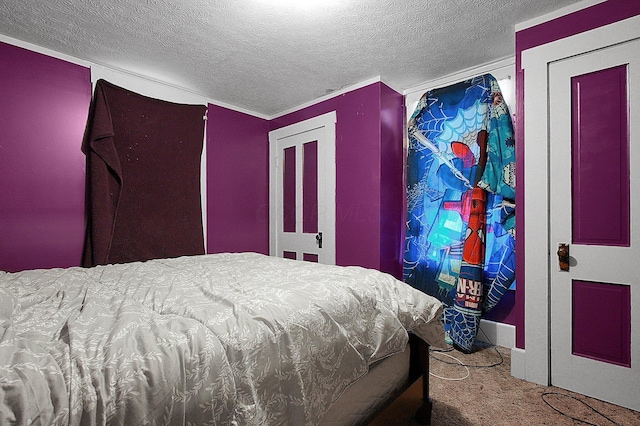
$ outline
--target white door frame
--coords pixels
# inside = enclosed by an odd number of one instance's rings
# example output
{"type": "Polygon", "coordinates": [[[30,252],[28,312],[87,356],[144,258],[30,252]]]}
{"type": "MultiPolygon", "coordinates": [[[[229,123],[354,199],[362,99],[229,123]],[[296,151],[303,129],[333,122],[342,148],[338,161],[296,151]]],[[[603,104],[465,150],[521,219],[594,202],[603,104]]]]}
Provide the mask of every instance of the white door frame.
{"type": "MultiPolygon", "coordinates": [[[[576,142],[572,140],[573,122],[584,124],[584,118],[577,120],[571,104],[578,101],[586,110],[598,108],[584,104],[573,85],[572,77],[586,78],[592,72],[611,72],[616,67],[625,69],[625,89],[621,95],[628,96],[626,108],[622,107],[621,116],[638,117],[640,99],[640,38],[550,64],[549,71],[551,100],[550,111],[550,172],[551,176],[550,195],[550,235],[552,248],[563,242],[570,245],[572,263],[569,271],[561,271],[557,264],[550,268],[551,278],[551,384],[635,410],[640,409],[640,400],[637,393],[640,383],[640,352],[637,344],[631,344],[629,359],[615,358],[614,354],[622,356],[622,347],[614,345],[602,347],[603,352],[597,353],[601,346],[582,346],[574,340],[586,337],[587,327],[575,322],[574,313],[586,301],[582,298],[574,299],[574,291],[585,291],[586,286],[594,286],[601,295],[613,291],[629,291],[627,302],[631,308],[631,318],[624,317],[625,325],[631,330],[611,329],[611,333],[618,336],[617,344],[640,341],[640,309],[640,287],[634,266],[640,257],[640,235],[632,218],[626,233],[620,232],[617,238],[630,237],[628,247],[619,240],[614,240],[611,245],[574,240],[576,229],[572,225],[574,201],[571,192],[575,184],[572,180],[572,148],[576,142]]],[[[640,133],[640,122],[631,119],[624,128],[628,141],[615,139],[611,141],[613,146],[622,146],[623,141],[627,143],[629,167],[624,178],[628,181],[629,215],[637,220],[640,205],[639,192],[640,170],[635,166],[639,157],[636,147],[640,133]]],[[[601,313],[621,321],[622,315],[616,317],[617,311],[609,308],[601,313]]],[[[594,318],[602,318],[598,312],[592,312],[594,318]]],[[[596,88],[585,89],[585,96],[596,88]]],[[[581,232],[591,233],[580,225],[581,232]]],[[[595,332],[596,339],[605,337],[595,332]]],[[[584,136],[587,141],[593,136],[584,136]]],[[[579,175],[584,176],[585,168],[579,175]]],[[[624,210],[621,202],[619,209],[624,210]]]]}
{"type": "Polygon", "coordinates": [[[329,264],[335,264],[335,217],[336,213],[335,200],[336,175],[335,152],[335,143],[336,111],[328,113],[283,127],[269,132],[270,163],[269,196],[270,205],[269,226],[270,255],[275,256],[280,251],[278,246],[282,223],[279,219],[281,212],[280,202],[282,195],[282,189],[277,174],[281,168],[277,166],[279,149],[278,141],[303,133],[313,131],[319,131],[324,135],[318,145],[318,210],[319,229],[322,233],[322,256],[319,256],[319,262],[329,264]]]}
{"type": "Polygon", "coordinates": [[[555,61],[640,38],[640,15],[615,23],[523,51],[521,65],[525,73],[524,86],[524,108],[525,112],[524,133],[526,142],[524,148],[524,187],[526,202],[524,209],[524,246],[526,263],[524,268],[525,290],[525,331],[524,374],[516,374],[526,380],[545,385],[550,385],[550,287],[551,279],[550,268],[554,267],[555,255],[549,239],[549,147],[548,121],[549,95],[548,65],[555,61]]]}

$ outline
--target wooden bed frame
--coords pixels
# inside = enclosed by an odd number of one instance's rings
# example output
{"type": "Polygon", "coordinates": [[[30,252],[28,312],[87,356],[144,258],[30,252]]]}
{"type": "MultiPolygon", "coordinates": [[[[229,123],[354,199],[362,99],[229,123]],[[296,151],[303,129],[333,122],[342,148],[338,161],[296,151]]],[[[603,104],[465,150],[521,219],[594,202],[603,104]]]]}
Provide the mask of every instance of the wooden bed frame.
{"type": "Polygon", "coordinates": [[[429,391],[430,365],[429,345],[421,339],[410,333],[411,357],[409,379],[408,387],[422,376],[422,404],[417,411],[415,415],[417,421],[422,425],[430,425],[433,406],[429,391]]]}

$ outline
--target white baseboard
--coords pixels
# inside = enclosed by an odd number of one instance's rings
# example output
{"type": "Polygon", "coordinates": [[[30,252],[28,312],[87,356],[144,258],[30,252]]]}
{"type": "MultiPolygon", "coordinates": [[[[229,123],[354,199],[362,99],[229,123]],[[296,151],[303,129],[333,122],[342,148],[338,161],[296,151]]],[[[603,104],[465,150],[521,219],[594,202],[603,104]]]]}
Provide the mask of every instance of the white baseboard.
{"type": "Polygon", "coordinates": [[[511,375],[516,378],[525,380],[526,373],[525,350],[515,347],[515,326],[507,324],[490,321],[482,319],[480,325],[480,329],[477,334],[477,340],[487,343],[511,349],[511,375]]]}
{"type": "Polygon", "coordinates": [[[480,323],[480,328],[476,336],[477,340],[487,343],[508,348],[515,348],[515,326],[508,324],[501,323],[482,319],[480,323]]]}
{"type": "Polygon", "coordinates": [[[525,380],[526,372],[525,351],[526,350],[514,347],[511,350],[511,375],[516,378],[525,380]]]}

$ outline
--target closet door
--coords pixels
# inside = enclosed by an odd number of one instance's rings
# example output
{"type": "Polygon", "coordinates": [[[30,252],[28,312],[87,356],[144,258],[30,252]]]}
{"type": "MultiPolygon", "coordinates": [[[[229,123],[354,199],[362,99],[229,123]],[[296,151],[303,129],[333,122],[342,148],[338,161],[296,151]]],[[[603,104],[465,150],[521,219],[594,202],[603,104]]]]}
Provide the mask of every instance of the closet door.
{"type": "Polygon", "coordinates": [[[270,132],[270,255],[327,264],[335,264],[335,113],[329,113],[270,132]]]}
{"type": "Polygon", "coordinates": [[[551,373],[551,384],[640,411],[640,281],[637,268],[640,258],[640,233],[636,225],[640,223],[640,123],[637,119],[640,115],[640,39],[549,63],[550,225],[551,373]],[[565,263],[561,258],[566,248],[568,252],[565,263]]]}

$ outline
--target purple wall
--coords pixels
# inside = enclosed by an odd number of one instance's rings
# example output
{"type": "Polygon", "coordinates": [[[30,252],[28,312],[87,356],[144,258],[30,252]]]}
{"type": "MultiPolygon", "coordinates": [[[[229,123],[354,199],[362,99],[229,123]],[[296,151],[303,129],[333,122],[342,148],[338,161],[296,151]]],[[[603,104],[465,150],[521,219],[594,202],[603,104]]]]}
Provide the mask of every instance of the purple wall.
{"type": "MultiPolygon", "coordinates": [[[[268,134],[269,130],[334,110],[337,114],[337,260],[342,265],[360,265],[384,270],[398,276],[402,273],[400,252],[403,218],[403,193],[402,96],[381,83],[375,83],[277,119],[269,121],[209,104],[207,128],[207,186],[208,252],[233,251],[252,251],[268,253],[268,134]]],[[[10,45],[0,44],[3,60],[0,69],[4,91],[1,101],[0,167],[4,184],[0,193],[3,208],[0,217],[0,268],[10,271],[44,267],[79,265],[81,256],[84,230],[84,188],[85,158],[80,148],[91,96],[90,69],[10,45]]]]}
{"type": "Polygon", "coordinates": [[[381,157],[380,161],[381,175],[380,189],[381,203],[380,269],[389,273],[396,277],[401,279],[403,274],[403,252],[405,231],[406,203],[404,179],[405,158],[404,135],[404,97],[400,94],[381,83],[381,104],[380,115],[381,137],[381,157]]]}
{"type": "Polygon", "coordinates": [[[2,89],[0,100],[0,211],[0,269],[7,271],[42,268],[76,266],[80,264],[84,237],[84,200],[85,158],[80,149],[91,97],[90,69],[4,43],[0,43],[0,82],[2,89]]]}
{"type": "MultiPolygon", "coordinates": [[[[521,68],[521,51],[625,19],[640,14],[640,2],[624,0],[609,0],[607,1],[559,18],[516,32],[516,145],[517,163],[516,182],[524,182],[524,88],[524,72],[521,68]]],[[[524,250],[524,205],[525,199],[524,188],[521,184],[516,196],[517,216],[517,232],[518,238],[516,243],[517,265],[516,280],[517,280],[515,313],[516,333],[516,347],[523,348],[525,339],[524,328],[524,289],[526,284],[524,280],[524,268],[526,254],[524,250]]]]}
{"type": "Polygon", "coordinates": [[[208,109],[206,153],[207,157],[207,253],[251,251],[269,254],[269,220],[268,197],[269,168],[268,121],[218,106],[209,104],[208,109]]]}
{"type": "MultiPolygon", "coordinates": [[[[358,265],[379,269],[401,278],[405,212],[404,169],[404,97],[382,83],[375,83],[270,121],[214,105],[208,105],[207,138],[207,240],[209,253],[249,251],[268,253],[269,249],[269,164],[268,131],[335,110],[337,114],[336,149],[337,173],[336,204],[336,262],[342,265],[358,265]]],[[[0,171],[4,184],[0,190],[0,269],[11,271],[34,268],[75,266],[80,264],[84,234],[84,190],[85,158],[80,149],[91,96],[90,69],[17,47],[0,43],[0,53],[3,59],[0,70],[4,91],[0,103],[0,171]]],[[[507,316],[499,313],[497,321],[507,316]]]]}
{"type": "MultiPolygon", "coordinates": [[[[268,193],[269,167],[268,131],[335,110],[337,114],[336,149],[337,173],[336,204],[336,262],[342,265],[358,265],[380,269],[401,279],[405,213],[403,121],[404,111],[403,96],[382,83],[375,83],[270,121],[214,105],[209,105],[207,128],[207,240],[209,253],[248,251],[269,253],[268,193]]],[[[47,267],[79,266],[84,234],[84,188],[85,158],[80,148],[91,96],[90,69],[10,45],[0,43],[1,62],[0,73],[5,90],[0,101],[0,173],[5,184],[0,190],[0,269],[11,271],[47,267]]],[[[496,320],[509,318],[510,304],[505,313],[499,314],[496,320]]]]}
{"type": "Polygon", "coordinates": [[[516,316],[517,312],[515,307],[516,303],[516,292],[513,290],[507,290],[497,305],[490,311],[484,314],[483,318],[491,321],[503,323],[511,325],[516,325],[516,316]]]}
{"type": "Polygon", "coordinates": [[[374,83],[305,108],[270,121],[270,131],[335,110],[337,115],[336,138],[336,263],[342,265],[356,265],[378,269],[400,276],[401,268],[399,251],[402,228],[402,199],[404,192],[402,180],[402,96],[381,83],[374,83]],[[394,174],[397,179],[384,179],[394,174]]]}

